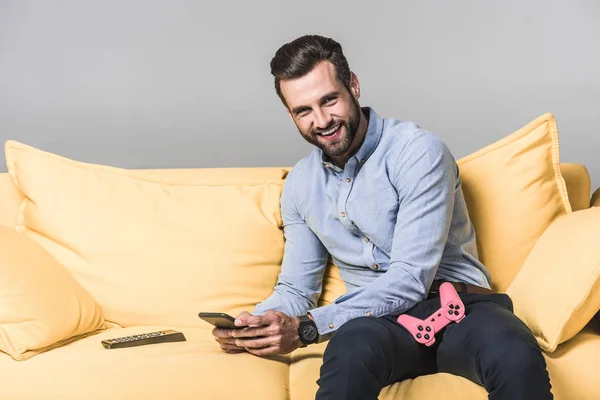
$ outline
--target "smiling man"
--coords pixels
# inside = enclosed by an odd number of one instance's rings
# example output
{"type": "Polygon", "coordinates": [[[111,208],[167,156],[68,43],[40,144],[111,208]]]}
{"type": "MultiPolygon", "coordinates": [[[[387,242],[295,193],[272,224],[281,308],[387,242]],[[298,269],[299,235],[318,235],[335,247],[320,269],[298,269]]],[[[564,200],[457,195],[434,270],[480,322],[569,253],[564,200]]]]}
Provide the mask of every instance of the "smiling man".
{"type": "Polygon", "coordinates": [[[512,303],[506,294],[491,293],[489,271],[478,261],[474,230],[468,216],[457,165],[447,146],[436,136],[412,122],[380,117],[373,109],[359,107],[360,87],[357,76],[351,72],[340,45],[332,39],[313,35],[301,37],[281,47],[271,62],[276,91],[302,136],[315,147],[313,152],[298,162],[287,177],[281,199],[281,209],[286,242],[281,272],[273,294],[258,305],[252,313],[243,312],[235,319],[240,329],[215,329],[213,333],[223,349],[231,353],[247,351],[258,356],[288,353],[300,347],[328,340],[318,383],[317,399],[376,399],[384,386],[422,375],[444,372],[462,376],[485,387],[491,399],[551,399],[550,384],[544,358],[536,341],[526,325],[512,313],[512,303]],[[439,286],[444,282],[452,282],[466,308],[466,317],[459,323],[452,323],[437,334],[435,344],[428,346],[417,343],[409,331],[396,321],[403,313],[423,320],[440,308],[439,286]],[[330,256],[337,266],[348,290],[332,304],[318,307],[324,271],[330,256]]]}

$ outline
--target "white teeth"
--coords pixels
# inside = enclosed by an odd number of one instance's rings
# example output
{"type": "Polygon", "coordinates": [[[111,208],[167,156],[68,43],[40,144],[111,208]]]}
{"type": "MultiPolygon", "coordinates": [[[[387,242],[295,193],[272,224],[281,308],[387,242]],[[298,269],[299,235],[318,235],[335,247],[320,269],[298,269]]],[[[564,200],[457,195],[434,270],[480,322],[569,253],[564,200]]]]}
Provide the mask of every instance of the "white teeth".
{"type": "Polygon", "coordinates": [[[335,132],[340,126],[341,125],[338,125],[336,126],[330,130],[320,133],[323,136],[329,136],[335,132]]]}

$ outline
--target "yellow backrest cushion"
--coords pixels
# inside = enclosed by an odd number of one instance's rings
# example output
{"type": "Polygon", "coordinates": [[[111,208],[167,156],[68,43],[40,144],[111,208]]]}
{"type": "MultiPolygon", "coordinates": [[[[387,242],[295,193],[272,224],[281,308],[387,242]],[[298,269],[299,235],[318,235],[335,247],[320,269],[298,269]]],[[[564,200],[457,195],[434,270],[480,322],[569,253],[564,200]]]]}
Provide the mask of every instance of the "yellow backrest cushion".
{"type": "Polygon", "coordinates": [[[62,265],[37,243],[13,229],[0,226],[0,351],[5,352],[18,361],[27,360],[35,355],[107,327],[100,310],[93,299],[75,280],[62,265]]]}
{"type": "Polygon", "coordinates": [[[77,162],[9,140],[6,145],[6,157],[9,172],[19,190],[25,195],[17,219],[17,229],[38,242],[63,264],[97,301],[107,320],[124,326],[161,324],[185,327],[204,323],[196,317],[199,311],[227,312],[235,314],[252,308],[271,293],[276,282],[283,254],[283,241],[279,203],[285,173],[280,169],[221,171],[221,177],[207,173],[205,181],[170,183],[168,173],[158,182],[139,177],[144,173],[77,162]]]}
{"type": "Polygon", "coordinates": [[[565,182],[560,171],[558,132],[553,114],[545,114],[522,128],[499,141],[457,161],[460,171],[466,202],[477,236],[479,258],[490,271],[495,290],[505,291],[518,272],[539,237],[556,218],[571,211],[565,182]]]}
{"type": "Polygon", "coordinates": [[[538,240],[522,268],[507,291],[514,303],[515,313],[530,327],[542,349],[552,353],[558,345],[574,337],[592,318],[600,309],[600,215],[600,208],[594,207],[564,215],[555,221],[538,240]]]}

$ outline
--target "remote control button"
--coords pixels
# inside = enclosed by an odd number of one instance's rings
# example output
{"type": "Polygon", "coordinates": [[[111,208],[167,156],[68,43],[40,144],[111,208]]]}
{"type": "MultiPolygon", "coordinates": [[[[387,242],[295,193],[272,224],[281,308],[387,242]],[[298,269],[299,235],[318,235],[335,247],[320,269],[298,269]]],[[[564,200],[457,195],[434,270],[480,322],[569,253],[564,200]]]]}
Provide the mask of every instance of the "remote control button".
{"type": "Polygon", "coordinates": [[[426,328],[427,333],[428,332],[432,331],[431,330],[431,329],[428,325],[426,328]]]}
{"type": "Polygon", "coordinates": [[[424,338],[428,340],[430,337],[428,334],[425,334],[424,338]]]}
{"type": "Polygon", "coordinates": [[[417,338],[421,338],[423,336],[419,333],[417,333],[416,336],[417,338]]]}
{"type": "Polygon", "coordinates": [[[423,330],[423,326],[420,325],[416,328],[420,331],[422,331],[423,330]]]}

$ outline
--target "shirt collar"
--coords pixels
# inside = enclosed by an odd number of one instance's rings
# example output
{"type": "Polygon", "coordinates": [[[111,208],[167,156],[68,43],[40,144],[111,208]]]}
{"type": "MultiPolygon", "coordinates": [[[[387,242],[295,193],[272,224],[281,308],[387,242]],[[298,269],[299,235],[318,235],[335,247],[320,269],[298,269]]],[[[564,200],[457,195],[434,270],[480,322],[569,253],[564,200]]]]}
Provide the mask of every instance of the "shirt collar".
{"type": "MultiPolygon", "coordinates": [[[[368,107],[361,108],[362,112],[369,115],[369,120],[367,129],[364,140],[361,146],[354,156],[349,161],[355,158],[358,163],[363,164],[371,155],[377,147],[381,138],[383,131],[383,120],[372,108],[368,107]]],[[[329,158],[321,149],[317,149],[320,154],[320,157],[324,166],[327,165],[337,170],[339,168],[334,165],[329,158]]]]}

